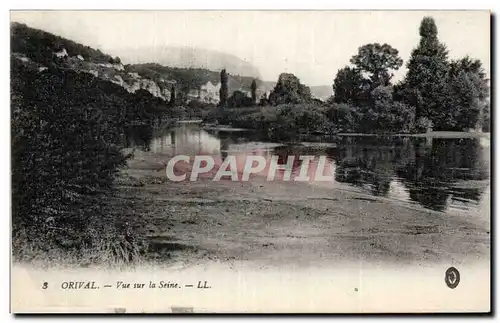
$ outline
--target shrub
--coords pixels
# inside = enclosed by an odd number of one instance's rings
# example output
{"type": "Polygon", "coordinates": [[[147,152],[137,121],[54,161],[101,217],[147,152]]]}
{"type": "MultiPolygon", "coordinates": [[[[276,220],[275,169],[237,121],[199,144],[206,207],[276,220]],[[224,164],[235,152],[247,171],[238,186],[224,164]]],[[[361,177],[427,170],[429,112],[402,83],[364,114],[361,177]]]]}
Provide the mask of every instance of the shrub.
{"type": "Polygon", "coordinates": [[[416,122],[415,125],[415,131],[418,132],[427,132],[429,128],[430,129],[432,130],[433,126],[433,124],[431,120],[429,118],[425,117],[419,117],[416,122]]]}
{"type": "Polygon", "coordinates": [[[58,254],[69,258],[87,255],[88,261],[101,261],[92,250],[103,248],[108,250],[106,262],[125,262],[136,261],[143,245],[141,235],[130,227],[118,225],[112,208],[107,207],[113,192],[113,182],[117,173],[126,161],[120,150],[120,136],[127,116],[124,99],[111,92],[105,91],[106,87],[92,76],[69,71],[46,71],[42,73],[31,71],[13,61],[12,68],[12,116],[11,120],[12,142],[12,234],[14,259],[25,260],[41,255],[58,254]]]}

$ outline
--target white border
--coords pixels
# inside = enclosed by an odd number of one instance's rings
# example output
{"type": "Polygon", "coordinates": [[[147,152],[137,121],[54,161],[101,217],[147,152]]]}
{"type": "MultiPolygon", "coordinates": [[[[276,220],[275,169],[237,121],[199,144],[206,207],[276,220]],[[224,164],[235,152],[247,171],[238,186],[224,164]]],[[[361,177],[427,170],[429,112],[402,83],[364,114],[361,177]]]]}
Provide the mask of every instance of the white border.
{"type": "MultiPolygon", "coordinates": [[[[431,9],[436,10],[467,9],[471,10],[489,9],[496,13],[500,12],[498,0],[450,1],[422,0],[412,3],[406,1],[394,0],[363,1],[355,0],[334,2],[326,0],[319,0],[299,1],[295,0],[277,1],[261,0],[239,1],[227,1],[213,0],[209,1],[197,0],[183,0],[176,3],[171,2],[167,4],[163,1],[137,1],[123,0],[119,2],[115,2],[100,0],[91,0],[76,2],[47,0],[43,2],[17,0],[19,1],[3,1],[1,7],[5,7],[1,14],[2,24],[2,44],[7,48],[9,43],[9,9],[78,9],[129,9],[172,9],[176,10],[187,9],[231,9],[235,10],[254,9],[288,9],[301,10],[325,9],[388,10],[431,9]]],[[[2,215],[4,235],[1,241],[2,245],[0,258],[3,262],[2,303],[4,307],[1,314],[8,320],[14,320],[13,316],[9,314],[9,289],[10,279],[9,275],[10,261],[9,256],[10,242],[10,109],[9,52],[6,48],[2,53],[3,58],[0,73],[4,82],[2,87],[1,96],[4,105],[0,108],[1,136],[3,151],[1,161],[2,165],[1,190],[1,204],[4,210],[2,215]]],[[[494,229],[496,240],[498,239],[498,218],[494,229]]],[[[494,123],[499,117],[499,111],[494,107],[496,111],[494,123]]],[[[455,317],[453,321],[461,321],[467,319],[455,317]]],[[[495,248],[495,259],[498,259],[498,249],[495,248]]],[[[495,307],[498,311],[498,297],[495,297],[496,301],[495,307]]],[[[498,85],[492,90],[493,94],[497,93],[498,85]]],[[[495,67],[493,77],[498,72],[496,64],[495,67]]],[[[30,318],[27,320],[38,320],[41,318],[30,318]]],[[[169,320],[177,320],[177,318],[165,318],[169,320]]],[[[98,321],[103,318],[91,318],[98,321]]],[[[498,166],[498,158],[494,166],[498,166]]],[[[494,58],[498,58],[496,51],[494,58]]],[[[268,318],[259,317],[260,320],[268,318]]],[[[333,319],[344,319],[336,317],[333,319]]]]}
{"type": "Polygon", "coordinates": [[[265,0],[243,1],[245,2],[215,0],[211,1],[195,0],[184,0],[176,2],[152,1],[139,1],[123,0],[118,3],[116,2],[96,0],[88,0],[84,2],[80,2],[75,6],[66,1],[44,1],[42,6],[35,1],[11,1],[10,9],[36,8],[69,9],[158,9],[233,9],[237,10],[260,9],[276,9],[315,10],[319,9],[370,10],[388,10],[401,9],[405,10],[430,9],[442,10],[445,9],[452,10],[469,9],[490,9],[495,5],[495,0],[479,0],[463,2],[457,1],[452,2],[446,1],[423,0],[413,3],[395,0],[364,1],[356,0],[337,2],[326,0],[298,1],[296,0],[275,0],[273,1],[265,0]]]}

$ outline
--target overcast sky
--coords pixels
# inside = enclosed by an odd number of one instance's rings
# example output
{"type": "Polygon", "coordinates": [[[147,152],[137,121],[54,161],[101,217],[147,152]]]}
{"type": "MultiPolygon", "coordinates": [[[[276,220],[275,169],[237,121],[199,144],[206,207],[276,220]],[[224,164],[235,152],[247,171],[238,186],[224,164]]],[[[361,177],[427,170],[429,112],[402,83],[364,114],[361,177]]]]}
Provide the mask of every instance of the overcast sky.
{"type": "MultiPolygon", "coordinates": [[[[462,57],[467,54],[482,61],[486,71],[490,76],[490,12],[482,11],[320,11],[150,11],[75,11],[13,12],[10,19],[62,36],[112,55],[120,52],[122,61],[126,63],[134,63],[120,49],[134,47],[148,49],[157,46],[190,46],[226,52],[237,56],[256,66],[265,81],[275,81],[281,72],[293,73],[308,85],[330,85],[337,71],[345,66],[361,45],[374,42],[387,43],[399,50],[405,64],[419,40],[418,29],[421,19],[425,16],[432,16],[436,21],[440,40],[448,46],[452,58],[462,57]]],[[[398,79],[406,72],[404,67],[396,74],[398,79]]]]}

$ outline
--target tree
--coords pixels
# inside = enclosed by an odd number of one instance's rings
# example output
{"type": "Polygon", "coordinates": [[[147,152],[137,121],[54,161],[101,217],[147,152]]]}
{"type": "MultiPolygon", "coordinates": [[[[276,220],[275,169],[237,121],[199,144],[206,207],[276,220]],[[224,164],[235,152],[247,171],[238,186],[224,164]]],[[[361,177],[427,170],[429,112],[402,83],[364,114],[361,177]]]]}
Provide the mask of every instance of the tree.
{"type": "Polygon", "coordinates": [[[479,60],[473,60],[468,57],[450,62],[447,81],[447,99],[445,108],[436,120],[440,128],[446,128],[455,130],[478,129],[482,128],[483,116],[489,95],[489,88],[485,73],[479,60]]]}
{"type": "Polygon", "coordinates": [[[268,101],[267,93],[263,93],[260,98],[259,100],[259,104],[260,106],[264,106],[268,105],[269,102],[268,101]]]}
{"type": "Polygon", "coordinates": [[[398,50],[387,44],[372,43],[359,47],[358,54],[353,56],[350,61],[357,69],[368,74],[368,76],[372,84],[372,89],[378,87],[379,85],[388,86],[393,75],[393,73],[389,70],[397,70],[403,65],[403,60],[397,55],[399,54],[398,50]]]}
{"type": "Polygon", "coordinates": [[[108,62],[112,64],[119,64],[121,63],[121,59],[117,56],[115,58],[109,57],[108,62]]]}
{"type": "Polygon", "coordinates": [[[418,47],[413,50],[408,65],[408,72],[404,80],[396,91],[396,99],[416,106],[417,119],[426,118],[433,124],[435,130],[465,130],[471,128],[479,128],[484,119],[482,115],[485,109],[486,101],[489,94],[488,82],[480,61],[468,57],[448,62],[448,52],[445,45],[439,42],[437,26],[432,18],[427,17],[422,20],[419,30],[421,38],[418,47]]]}
{"type": "Polygon", "coordinates": [[[238,90],[233,92],[232,96],[228,99],[228,107],[233,108],[246,107],[250,107],[252,106],[254,101],[243,92],[238,90]]]}
{"type": "Polygon", "coordinates": [[[444,105],[446,100],[446,78],[448,71],[448,52],[446,46],[439,42],[437,27],[432,17],[426,17],[421,21],[419,32],[421,37],[418,47],[413,50],[407,65],[408,71],[404,80],[398,90],[397,96],[401,98],[404,102],[416,107],[417,117],[425,117],[430,119],[434,124],[444,105]]]}
{"type": "Polygon", "coordinates": [[[169,104],[172,108],[175,104],[176,97],[175,92],[175,87],[173,84],[171,87],[171,93],[169,103],[169,104]]]}
{"type": "Polygon", "coordinates": [[[326,114],[328,118],[334,125],[337,131],[344,132],[350,132],[357,130],[356,120],[357,122],[356,108],[344,103],[336,103],[330,101],[330,106],[327,111],[326,114]]]}
{"type": "Polygon", "coordinates": [[[363,84],[363,78],[359,70],[354,68],[348,67],[347,66],[342,69],[338,70],[337,74],[334,81],[333,87],[334,95],[333,100],[337,103],[357,104],[361,94],[363,90],[362,86],[363,84]]]}
{"type": "Polygon", "coordinates": [[[227,106],[228,92],[228,76],[225,69],[222,69],[220,75],[221,86],[220,91],[220,101],[219,106],[222,110],[223,109],[227,106]]]}
{"type": "Polygon", "coordinates": [[[485,132],[490,132],[491,130],[490,109],[490,103],[488,100],[484,107],[482,114],[482,131],[485,132]]]}
{"type": "Polygon", "coordinates": [[[300,83],[300,80],[294,75],[290,73],[282,73],[279,77],[276,85],[269,97],[269,101],[274,105],[283,104],[296,104],[310,102],[312,98],[311,93],[309,87],[306,86],[300,83]]]}
{"type": "Polygon", "coordinates": [[[392,90],[391,86],[380,86],[371,91],[370,95],[371,101],[369,105],[360,108],[361,115],[361,119],[358,126],[360,131],[365,132],[409,132],[413,129],[415,117],[415,109],[413,107],[401,102],[397,102],[393,100],[392,90]]]}
{"type": "Polygon", "coordinates": [[[251,94],[252,104],[255,104],[256,102],[256,93],[257,85],[255,79],[254,79],[251,84],[251,94]]]}

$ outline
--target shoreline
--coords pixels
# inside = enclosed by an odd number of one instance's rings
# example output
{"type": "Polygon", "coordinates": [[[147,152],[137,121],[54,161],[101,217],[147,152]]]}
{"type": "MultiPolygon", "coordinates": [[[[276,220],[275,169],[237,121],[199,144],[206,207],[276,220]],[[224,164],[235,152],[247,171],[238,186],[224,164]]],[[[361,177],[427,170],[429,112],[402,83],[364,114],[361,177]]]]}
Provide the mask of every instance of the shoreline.
{"type": "Polygon", "coordinates": [[[148,240],[153,251],[150,256],[154,262],[194,266],[213,261],[228,263],[242,261],[272,267],[293,264],[300,267],[324,261],[364,261],[375,264],[392,263],[427,263],[446,262],[458,264],[472,260],[490,260],[490,220],[478,217],[455,216],[416,207],[385,198],[375,197],[349,190],[310,186],[310,194],[304,197],[304,185],[310,184],[299,182],[269,182],[256,179],[250,182],[213,181],[209,178],[201,178],[197,181],[169,182],[159,160],[150,153],[140,151],[128,163],[121,176],[119,194],[124,198],[135,198],[140,213],[142,208],[149,213],[144,217],[149,234],[148,240]]]}

